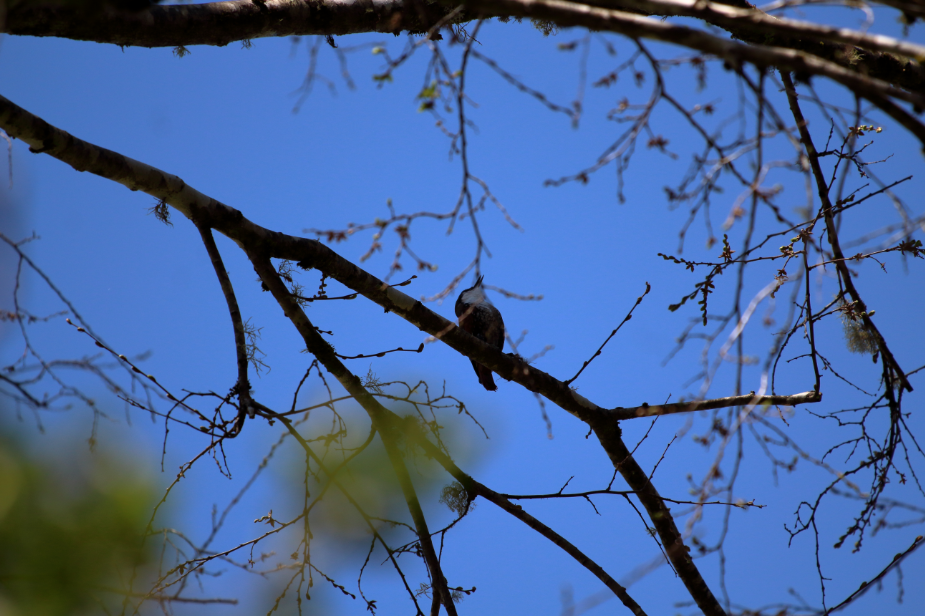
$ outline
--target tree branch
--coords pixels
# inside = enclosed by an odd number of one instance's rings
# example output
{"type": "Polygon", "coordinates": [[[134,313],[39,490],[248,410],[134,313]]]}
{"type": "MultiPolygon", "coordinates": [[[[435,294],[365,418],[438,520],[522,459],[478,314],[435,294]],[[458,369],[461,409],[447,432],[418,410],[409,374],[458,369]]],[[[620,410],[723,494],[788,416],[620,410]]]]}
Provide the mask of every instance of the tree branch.
{"type": "MultiPolygon", "coordinates": [[[[561,381],[481,341],[408,296],[359,268],[319,242],[268,230],[246,219],[241,212],[205,195],[186,185],[180,178],[76,138],[50,125],[0,96],[0,125],[8,134],[29,144],[33,151],[43,151],[79,170],[86,170],[161,199],[198,223],[210,226],[237,242],[254,260],[254,264],[268,276],[269,257],[292,260],[304,268],[315,268],[441,340],[456,351],[487,366],[503,378],[515,381],[530,391],[540,394],[591,426],[612,463],[645,507],[675,569],[700,609],[708,616],[719,616],[725,613],[693,562],[668,508],[647,475],[634,460],[622,439],[618,423],[607,410],[586,399],[561,381]]],[[[381,407],[336,357],[280,282],[278,287],[269,285],[277,300],[295,324],[309,348],[370,413],[381,407]]],[[[429,535],[423,534],[421,542],[429,542],[429,535]]],[[[408,495],[410,508],[417,502],[408,495]]]]}
{"type": "Polygon", "coordinates": [[[194,45],[210,45],[223,46],[233,42],[259,38],[310,35],[342,35],[365,32],[398,33],[402,31],[423,32],[454,9],[412,0],[314,0],[310,2],[292,2],[288,0],[232,0],[202,4],[155,6],[145,11],[133,12],[104,9],[89,11],[80,3],[70,6],[25,2],[15,3],[8,9],[4,31],[14,35],[48,36],[115,44],[120,46],[171,47],[194,45]]]}
{"type": "Polygon", "coordinates": [[[754,406],[775,405],[794,406],[798,404],[815,403],[821,401],[823,395],[814,391],[810,391],[791,395],[778,395],[756,396],[753,392],[749,394],[691,402],[683,402],[661,405],[652,405],[644,404],[637,407],[617,408],[608,412],[613,419],[621,420],[689,412],[748,405],[754,406]]]}
{"type": "Polygon", "coordinates": [[[925,108],[925,98],[920,89],[909,92],[895,88],[884,81],[848,69],[810,54],[785,48],[744,44],[718,37],[696,29],[664,22],[622,11],[612,10],[559,0],[472,0],[467,3],[488,15],[510,15],[550,20],[562,26],[581,26],[592,30],[616,32],[632,38],[647,38],[685,47],[715,56],[726,61],[732,68],[737,69],[745,62],[760,68],[774,67],[804,75],[819,75],[829,78],[879,106],[884,99],[898,99],[911,103],[919,108],[925,108]]]}
{"type": "Polygon", "coordinates": [[[239,414],[234,427],[233,433],[238,434],[243,426],[245,414],[253,419],[255,412],[250,396],[250,386],[248,376],[247,344],[244,326],[239,307],[235,296],[234,289],[212,235],[211,229],[200,225],[196,225],[213,266],[227,304],[229,313],[233,324],[238,378],[234,388],[240,403],[239,414]]]}
{"type": "Polygon", "coordinates": [[[379,433],[409,509],[430,575],[435,596],[439,598],[449,616],[456,616],[456,610],[431,539],[426,520],[400,449],[399,443],[401,438],[394,416],[369,393],[356,375],[352,374],[337,357],[332,347],[322,338],[282,281],[267,255],[251,252],[245,249],[258,275],[304,340],[307,349],[341,384],[365,410],[379,433]]]}
{"type": "MultiPolygon", "coordinates": [[[[437,3],[412,0],[317,0],[310,2],[231,0],[203,4],[155,6],[145,11],[133,12],[105,8],[89,12],[79,3],[73,6],[23,2],[13,3],[6,14],[5,33],[26,36],[51,36],[127,46],[172,47],[195,45],[224,45],[258,38],[312,35],[343,35],[368,32],[425,32],[460,6],[456,0],[437,3]]],[[[724,28],[736,38],[758,45],[794,49],[826,61],[856,75],[874,77],[916,93],[925,88],[924,47],[884,36],[767,15],[745,2],[708,2],[697,0],[623,0],[606,2],[607,9],[593,6],[604,2],[534,2],[527,0],[463,3],[477,6],[487,16],[538,16],[563,26],[583,25],[595,30],[611,30],[634,36],[626,30],[612,29],[607,21],[575,23],[575,14],[588,11],[592,21],[616,7],[626,16],[636,12],[639,20],[656,23],[643,15],[690,17],[724,28]]],[[[462,12],[453,18],[454,23],[470,21],[473,15],[462,12]]],[[[774,62],[768,63],[794,70],[801,69],[774,62]]]]}
{"type": "Polygon", "coordinates": [[[690,17],[721,27],[738,39],[758,45],[795,49],[834,63],[846,69],[893,83],[910,91],[921,91],[925,82],[925,72],[921,64],[925,57],[925,47],[890,37],[792,19],[771,16],[749,5],[745,8],[732,6],[727,2],[712,2],[701,0],[620,0],[620,7],[655,15],[690,17]]]}
{"type": "Polygon", "coordinates": [[[626,589],[614,580],[603,568],[563,537],[547,526],[523,510],[521,506],[513,503],[506,497],[485,486],[460,469],[447,454],[434,445],[421,432],[410,432],[414,442],[423,449],[425,453],[436,461],[464,487],[471,501],[479,495],[518,519],[562,549],[605,584],[621,601],[631,611],[638,616],[646,616],[645,612],[628,593],[626,589]]]}
{"type": "MultiPolygon", "coordinates": [[[[282,414],[274,412],[270,409],[263,407],[264,411],[268,412],[274,419],[278,419],[286,427],[289,432],[297,441],[306,453],[328,477],[328,483],[322,489],[322,494],[332,482],[337,487],[348,501],[363,518],[374,537],[385,550],[390,561],[400,576],[407,592],[415,606],[417,616],[424,616],[414,592],[409,586],[401,569],[396,559],[394,550],[390,547],[374,525],[373,520],[350,493],[336,477],[337,473],[346,466],[347,462],[359,453],[363,449],[358,449],[351,457],[343,461],[333,470],[327,468],[322,459],[315,453],[290,420],[282,414]]],[[[361,448],[365,448],[372,440],[376,432],[374,426],[366,442],[361,448]]],[[[321,497],[317,495],[316,500],[321,497]]]]}
{"type": "MultiPolygon", "coordinates": [[[[858,312],[865,328],[874,335],[885,365],[889,365],[895,372],[900,384],[909,392],[914,390],[889,349],[885,340],[869,316],[867,308],[854,284],[838,239],[833,213],[833,207],[829,198],[827,185],[818,160],[818,155],[807,127],[807,123],[802,114],[793,82],[789,74],[781,70],[781,77],[784,84],[791,110],[795,120],[813,172],[826,226],[827,237],[833,253],[833,260],[841,282],[858,307],[858,312]]],[[[890,383],[885,383],[886,388],[890,388],[890,383]]]]}
{"type": "Polygon", "coordinates": [[[891,571],[900,566],[903,560],[907,557],[925,542],[925,537],[918,535],[910,546],[904,551],[895,555],[890,563],[879,573],[873,578],[868,581],[862,582],[858,589],[840,603],[826,611],[826,616],[840,610],[849,605],[862,596],[879,582],[891,571]]]}

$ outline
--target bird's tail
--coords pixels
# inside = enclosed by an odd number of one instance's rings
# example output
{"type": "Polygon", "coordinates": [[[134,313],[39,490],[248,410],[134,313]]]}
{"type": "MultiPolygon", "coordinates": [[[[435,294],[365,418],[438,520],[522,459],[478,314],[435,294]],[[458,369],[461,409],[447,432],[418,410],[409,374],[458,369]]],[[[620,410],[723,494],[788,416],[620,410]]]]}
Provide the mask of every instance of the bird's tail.
{"type": "Polygon", "coordinates": [[[490,369],[476,362],[472,362],[474,368],[480,382],[487,391],[496,391],[497,387],[493,379],[493,374],[490,369]]]}

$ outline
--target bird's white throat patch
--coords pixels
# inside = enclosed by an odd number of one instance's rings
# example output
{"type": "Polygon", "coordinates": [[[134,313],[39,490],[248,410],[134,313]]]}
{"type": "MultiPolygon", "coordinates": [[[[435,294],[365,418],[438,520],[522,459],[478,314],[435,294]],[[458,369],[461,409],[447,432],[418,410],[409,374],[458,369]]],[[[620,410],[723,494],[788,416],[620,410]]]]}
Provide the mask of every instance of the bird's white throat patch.
{"type": "Polygon", "coordinates": [[[463,303],[468,305],[482,303],[490,303],[482,288],[480,287],[474,287],[463,292],[460,296],[460,298],[463,303]]]}

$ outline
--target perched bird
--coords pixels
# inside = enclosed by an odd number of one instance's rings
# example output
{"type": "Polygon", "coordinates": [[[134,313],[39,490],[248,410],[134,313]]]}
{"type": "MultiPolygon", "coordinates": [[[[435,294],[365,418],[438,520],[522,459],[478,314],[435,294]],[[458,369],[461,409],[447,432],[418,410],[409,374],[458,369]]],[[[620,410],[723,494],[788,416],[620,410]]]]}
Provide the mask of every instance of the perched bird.
{"type": "MultiPolygon", "coordinates": [[[[474,286],[461,292],[455,304],[455,312],[459,320],[460,328],[497,349],[502,350],[504,345],[504,325],[500,312],[487,298],[482,287],[483,276],[478,276],[474,286]]],[[[470,360],[481,384],[489,391],[496,391],[497,387],[493,380],[492,371],[474,360],[470,360]]]]}

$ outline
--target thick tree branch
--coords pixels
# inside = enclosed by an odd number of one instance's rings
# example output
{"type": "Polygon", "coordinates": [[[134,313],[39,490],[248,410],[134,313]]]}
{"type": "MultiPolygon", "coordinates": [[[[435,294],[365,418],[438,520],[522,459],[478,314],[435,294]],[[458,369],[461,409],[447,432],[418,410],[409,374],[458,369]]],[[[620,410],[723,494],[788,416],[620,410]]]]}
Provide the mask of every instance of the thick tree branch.
{"type": "MultiPolygon", "coordinates": [[[[347,261],[319,242],[271,231],[249,221],[240,212],[187,186],[180,178],[78,139],[30,114],[4,98],[0,96],[0,125],[8,134],[29,144],[34,151],[43,151],[79,170],[87,170],[137,190],[141,189],[174,207],[199,224],[208,225],[234,240],[247,254],[293,260],[305,268],[315,268],[439,339],[465,356],[475,359],[501,376],[545,397],[591,426],[612,463],[644,505],[675,569],[700,609],[709,616],[725,614],[692,560],[668,508],[647,475],[634,460],[622,439],[618,423],[609,411],[591,402],[555,378],[493,348],[411,298],[347,261]]],[[[294,322],[311,350],[338,378],[345,387],[367,410],[378,408],[378,403],[346,369],[310,324],[301,309],[287,309],[288,304],[296,305],[288,290],[271,288],[274,295],[294,322]]],[[[254,265],[263,268],[269,265],[257,260],[254,265]]]]}
{"type": "Polygon", "coordinates": [[[728,2],[710,2],[702,0],[622,0],[602,3],[609,8],[635,9],[643,13],[655,15],[692,17],[723,28],[736,38],[758,45],[780,47],[802,51],[839,65],[847,69],[893,83],[910,91],[921,91],[925,85],[925,72],[921,63],[925,60],[925,47],[890,37],[785,18],[773,17],[749,5],[745,8],[733,6],[728,2]]]}
{"type": "Polygon", "coordinates": [[[893,53],[906,57],[907,62],[913,60],[918,63],[925,61],[925,47],[890,37],[874,34],[867,34],[854,30],[821,25],[810,22],[771,16],[753,7],[743,8],[732,6],[728,2],[699,0],[621,0],[613,2],[586,2],[590,4],[625,10],[634,9],[641,13],[654,15],[692,17],[723,28],[740,38],[745,34],[761,34],[764,38],[771,37],[811,38],[818,44],[825,41],[856,46],[871,50],[893,53]]]}
{"type": "MultiPolygon", "coordinates": [[[[311,2],[234,0],[203,4],[155,6],[141,13],[108,9],[88,11],[78,3],[73,6],[24,2],[15,3],[8,10],[4,32],[28,36],[51,36],[127,46],[168,47],[195,45],[222,45],[258,38],[309,35],[342,35],[366,32],[425,32],[457,8],[459,1],[432,2],[421,0],[319,0],[311,2]]],[[[801,51],[863,78],[875,78],[920,94],[925,88],[924,47],[888,37],[790,19],[776,19],[743,2],[704,2],[697,0],[591,0],[584,2],[533,2],[529,0],[497,1],[468,1],[487,16],[511,17],[534,16],[554,21],[561,26],[580,25],[596,30],[609,30],[635,36],[612,25],[612,19],[602,19],[602,13],[618,11],[627,16],[636,12],[646,15],[692,17],[723,28],[738,39],[766,47],[786,48],[801,51]],[[576,13],[588,13],[576,24],[576,13]]],[[[802,70],[790,64],[783,64],[787,57],[765,63],[793,70],[802,70]]],[[[462,12],[453,21],[465,22],[474,16],[462,12]]],[[[653,19],[636,15],[640,20],[658,23],[653,19]]]]}
{"type": "Polygon", "coordinates": [[[72,6],[58,6],[27,2],[17,3],[9,8],[4,31],[11,34],[34,36],[49,36],[114,44],[123,46],[168,47],[195,45],[226,45],[232,42],[259,38],[307,35],[343,35],[364,32],[398,33],[402,31],[425,32],[453,9],[417,0],[317,0],[302,2],[286,0],[231,0],[201,4],[156,6],[141,12],[108,10],[88,11],[77,2],[72,6]]]}
{"type": "Polygon", "coordinates": [[[472,0],[466,4],[488,15],[504,14],[549,20],[564,26],[579,26],[591,29],[616,32],[632,38],[646,38],[682,46],[721,58],[734,68],[738,68],[745,62],[760,68],[774,67],[804,75],[819,75],[829,78],[877,105],[880,100],[894,98],[908,102],[920,108],[925,108],[925,96],[920,92],[908,92],[893,87],[884,81],[864,75],[806,53],[777,47],[744,44],[718,37],[696,29],[664,22],[618,10],[611,10],[560,0],[472,0]]]}
{"type": "Polygon", "coordinates": [[[700,574],[690,555],[690,548],[686,546],[672,516],[669,508],[661,497],[648,475],[637,463],[622,439],[622,434],[617,422],[603,417],[595,418],[588,422],[614,466],[637,496],[645,508],[672,565],[701,611],[708,616],[725,616],[725,612],[700,574]]]}

